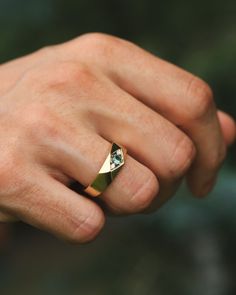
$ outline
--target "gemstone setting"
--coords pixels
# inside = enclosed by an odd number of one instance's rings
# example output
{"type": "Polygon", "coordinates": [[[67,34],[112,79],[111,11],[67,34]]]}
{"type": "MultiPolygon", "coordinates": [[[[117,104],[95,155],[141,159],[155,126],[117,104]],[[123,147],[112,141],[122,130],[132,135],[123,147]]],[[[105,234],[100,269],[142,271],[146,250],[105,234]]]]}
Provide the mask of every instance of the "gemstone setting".
{"type": "Polygon", "coordinates": [[[123,152],[121,148],[118,149],[111,153],[110,164],[111,171],[113,171],[117,169],[123,165],[124,163],[124,156],[123,152]]]}

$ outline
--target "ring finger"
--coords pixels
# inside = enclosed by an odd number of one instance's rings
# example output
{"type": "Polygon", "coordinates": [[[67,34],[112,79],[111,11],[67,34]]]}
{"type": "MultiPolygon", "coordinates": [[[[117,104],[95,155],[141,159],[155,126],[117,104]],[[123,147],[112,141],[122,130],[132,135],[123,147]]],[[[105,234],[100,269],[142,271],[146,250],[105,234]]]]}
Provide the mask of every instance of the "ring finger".
{"type": "MultiPolygon", "coordinates": [[[[68,176],[72,179],[82,184],[85,188],[92,183],[110,151],[111,147],[111,143],[99,135],[95,132],[88,129],[76,126],[78,128],[67,128],[63,133],[63,127],[60,128],[60,138],[51,140],[50,138],[44,141],[45,148],[49,151],[43,160],[46,166],[54,167],[68,176]]],[[[158,190],[158,180],[152,171],[136,160],[129,155],[127,155],[125,164],[120,173],[106,191],[106,196],[104,199],[106,203],[113,207],[116,212],[125,213],[137,212],[147,207],[156,195],[158,190]],[[115,195],[115,202],[112,201],[115,195]]]]}
{"type": "MultiPolygon", "coordinates": [[[[195,155],[195,149],[193,144],[189,138],[180,130],[166,119],[138,101],[133,97],[111,83],[107,85],[107,90],[109,94],[107,98],[103,98],[99,109],[93,107],[94,103],[91,99],[90,104],[86,103],[89,109],[90,119],[95,127],[97,132],[104,138],[111,142],[116,142],[124,146],[128,149],[129,154],[133,159],[127,159],[126,168],[124,168],[106,191],[100,196],[112,207],[117,209],[128,210],[127,195],[122,191],[122,187],[127,187],[132,189],[133,176],[141,181],[143,185],[139,188],[137,200],[143,199],[143,205],[148,194],[153,193],[155,185],[153,173],[160,183],[160,191],[157,199],[158,207],[171,196],[176,189],[182,177],[191,164],[195,155]],[[143,166],[142,170],[146,167],[145,178],[141,177],[137,171],[136,162],[143,166]]],[[[134,200],[136,197],[129,196],[134,200]]]]}

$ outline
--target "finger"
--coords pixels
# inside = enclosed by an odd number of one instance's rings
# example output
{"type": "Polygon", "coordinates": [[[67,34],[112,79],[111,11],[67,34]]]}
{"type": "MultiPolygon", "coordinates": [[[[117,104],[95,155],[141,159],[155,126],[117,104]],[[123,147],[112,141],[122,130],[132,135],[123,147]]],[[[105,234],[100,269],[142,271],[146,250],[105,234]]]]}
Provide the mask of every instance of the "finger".
{"type": "Polygon", "coordinates": [[[114,38],[105,36],[102,40],[93,43],[102,44],[103,54],[99,59],[88,52],[87,55],[94,64],[99,64],[109,76],[122,88],[165,117],[180,128],[189,135],[196,146],[197,152],[197,157],[188,178],[189,185],[193,193],[199,197],[207,193],[206,187],[216,176],[218,170],[225,156],[226,148],[216,111],[211,91],[207,84],[187,72],[148,53],[130,43],[114,38]],[[106,50],[109,50],[109,60],[107,59],[106,50]],[[112,60],[112,64],[108,61],[112,60]]]}
{"type": "MultiPolygon", "coordinates": [[[[60,139],[54,140],[47,139],[44,143],[45,148],[48,151],[44,160],[45,165],[55,167],[66,175],[83,185],[85,188],[93,182],[109,153],[111,149],[111,142],[97,134],[94,130],[92,131],[87,128],[82,128],[78,121],[78,126],[74,128],[67,128],[64,132],[63,127],[60,127],[60,139]]],[[[158,188],[158,182],[152,171],[140,163],[128,156],[127,161],[120,174],[122,174],[117,176],[104,195],[104,201],[118,213],[133,213],[138,212],[146,207],[152,200],[156,196],[158,188]],[[149,183],[147,188],[144,192],[142,187],[147,185],[147,181],[149,183]]],[[[119,138],[117,138],[117,143],[119,143],[119,138]]]]}
{"type": "MultiPolygon", "coordinates": [[[[160,115],[144,105],[128,94],[110,82],[112,86],[107,82],[106,88],[107,90],[107,96],[103,94],[103,100],[99,109],[95,108],[91,102],[89,109],[90,119],[99,134],[111,142],[117,142],[126,147],[130,156],[153,172],[159,181],[160,189],[157,199],[158,204],[161,204],[169,198],[176,189],[176,185],[186,172],[190,166],[195,156],[195,149],[193,143],[184,133],[171,123],[160,115]]],[[[115,200],[115,196],[110,198],[115,200]]],[[[117,207],[121,205],[117,203],[117,207]]],[[[110,189],[108,192],[111,193],[110,189]]],[[[115,207],[114,201],[113,206],[115,207]]]]}
{"type": "Polygon", "coordinates": [[[220,111],[218,111],[218,116],[222,130],[225,141],[227,145],[231,145],[235,141],[236,135],[236,125],[234,119],[224,112],[220,111]]]}
{"type": "MultiPolygon", "coordinates": [[[[93,130],[83,127],[79,119],[76,124],[70,123],[64,124],[62,121],[57,123],[56,131],[54,132],[59,134],[59,137],[52,136],[48,136],[44,138],[43,142],[41,142],[41,148],[42,152],[38,159],[47,167],[55,167],[57,171],[61,171],[71,179],[73,179],[78,182],[84,187],[88,186],[92,183],[103,164],[111,148],[111,143],[100,136],[93,130]],[[48,153],[44,153],[46,149],[48,153]]],[[[53,176],[63,182],[62,177],[54,174],[53,176]]],[[[65,177],[65,183],[68,181],[65,177]]],[[[84,121],[83,124],[87,124],[84,121]]]]}
{"type": "Polygon", "coordinates": [[[127,155],[125,163],[120,172],[109,186],[99,197],[103,200],[113,213],[118,214],[128,214],[141,212],[149,206],[157,195],[159,188],[158,180],[152,171],[131,157],[132,156],[127,155]]]}
{"type": "Polygon", "coordinates": [[[32,182],[30,188],[24,195],[9,199],[4,200],[4,207],[13,215],[17,218],[40,229],[47,231],[58,237],[74,243],[81,243],[89,241],[97,235],[101,229],[104,223],[104,216],[102,211],[96,204],[71,190],[61,183],[49,176],[43,171],[40,170],[33,178],[27,181],[32,182]]]}

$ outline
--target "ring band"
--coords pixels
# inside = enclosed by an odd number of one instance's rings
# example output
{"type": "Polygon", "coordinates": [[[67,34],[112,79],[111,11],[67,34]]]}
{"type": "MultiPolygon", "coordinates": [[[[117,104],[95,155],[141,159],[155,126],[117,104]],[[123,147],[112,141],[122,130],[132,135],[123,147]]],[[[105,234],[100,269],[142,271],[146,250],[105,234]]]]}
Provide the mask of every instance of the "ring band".
{"type": "Polygon", "coordinates": [[[124,147],[115,143],[112,143],[111,148],[111,150],[106,159],[97,176],[91,185],[88,186],[84,191],[90,195],[95,197],[100,195],[111,183],[118,174],[125,163],[125,158],[127,151],[124,147]]]}

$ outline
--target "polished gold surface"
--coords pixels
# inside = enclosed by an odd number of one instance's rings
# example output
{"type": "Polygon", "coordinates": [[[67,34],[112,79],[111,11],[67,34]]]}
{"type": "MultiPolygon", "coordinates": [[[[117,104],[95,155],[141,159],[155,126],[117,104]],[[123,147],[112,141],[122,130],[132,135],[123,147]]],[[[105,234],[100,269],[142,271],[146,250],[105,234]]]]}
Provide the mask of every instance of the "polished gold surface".
{"type": "Polygon", "coordinates": [[[98,196],[108,187],[119,172],[125,162],[125,156],[127,152],[125,148],[115,143],[114,142],[111,146],[111,150],[106,159],[97,176],[91,185],[87,187],[84,191],[90,195],[95,197],[98,196]]]}

